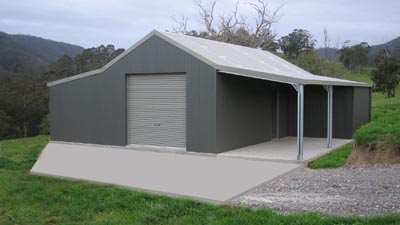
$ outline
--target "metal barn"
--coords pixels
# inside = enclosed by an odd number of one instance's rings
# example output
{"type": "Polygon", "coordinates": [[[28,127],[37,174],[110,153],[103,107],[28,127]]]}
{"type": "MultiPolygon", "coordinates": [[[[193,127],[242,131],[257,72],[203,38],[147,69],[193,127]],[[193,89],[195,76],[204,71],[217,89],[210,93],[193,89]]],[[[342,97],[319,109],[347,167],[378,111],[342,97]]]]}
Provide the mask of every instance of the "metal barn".
{"type": "Polygon", "coordinates": [[[208,153],[219,153],[290,136],[298,138],[294,153],[300,161],[303,156],[303,137],[326,138],[326,147],[332,147],[332,138],[351,139],[356,129],[370,121],[371,89],[367,84],[312,74],[266,51],[166,32],[153,31],[112,61],[100,69],[48,83],[50,94],[50,106],[51,140],[55,141],[123,146],[160,146],[184,151],[208,153]]]}

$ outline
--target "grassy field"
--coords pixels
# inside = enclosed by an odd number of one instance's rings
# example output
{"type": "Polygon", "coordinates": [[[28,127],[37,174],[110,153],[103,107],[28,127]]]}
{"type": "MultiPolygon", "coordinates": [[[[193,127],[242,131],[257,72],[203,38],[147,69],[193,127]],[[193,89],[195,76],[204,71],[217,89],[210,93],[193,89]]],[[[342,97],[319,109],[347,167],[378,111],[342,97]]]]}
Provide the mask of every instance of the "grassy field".
{"type": "MultiPolygon", "coordinates": [[[[400,97],[396,96],[395,98],[387,99],[385,94],[384,93],[372,93],[372,113],[371,122],[358,130],[355,135],[354,138],[358,144],[368,147],[384,147],[388,145],[400,148],[400,97]]],[[[331,168],[336,168],[344,166],[352,148],[352,144],[343,147],[310,163],[308,166],[312,169],[331,168]]],[[[340,78],[373,84],[370,78],[370,69],[362,73],[349,73],[345,74],[340,78]]],[[[400,86],[398,86],[395,93],[400,94],[400,86]]]]}
{"type": "Polygon", "coordinates": [[[246,208],[227,206],[217,206],[184,199],[176,199],[103,185],[92,184],[83,182],[29,175],[29,171],[41,151],[48,141],[48,136],[39,136],[31,138],[2,141],[0,152],[0,225],[29,224],[172,224],[176,225],[184,224],[298,224],[400,224],[400,216],[392,215],[369,218],[353,217],[328,217],[311,214],[281,215],[267,209],[253,210],[246,208]]]}
{"type": "MultiPolygon", "coordinates": [[[[400,97],[399,99],[400,89],[400,84],[396,89],[395,93],[399,94],[394,98],[389,99],[385,97],[387,96],[386,95],[380,92],[373,92],[372,95],[372,107],[373,109],[378,106],[382,106],[389,105],[397,103],[400,103],[400,97]]],[[[370,78],[370,69],[366,71],[361,73],[347,73],[341,76],[340,78],[356,81],[372,84],[372,82],[370,78]]]]}

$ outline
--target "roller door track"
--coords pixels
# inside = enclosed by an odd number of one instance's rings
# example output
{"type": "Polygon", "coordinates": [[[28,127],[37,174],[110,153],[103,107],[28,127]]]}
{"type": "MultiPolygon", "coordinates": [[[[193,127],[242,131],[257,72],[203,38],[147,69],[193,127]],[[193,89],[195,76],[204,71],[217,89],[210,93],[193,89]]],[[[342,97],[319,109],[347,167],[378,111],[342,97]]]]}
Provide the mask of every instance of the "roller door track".
{"type": "Polygon", "coordinates": [[[153,146],[172,147],[179,148],[183,150],[186,148],[186,78],[184,74],[162,74],[160,75],[129,75],[127,78],[127,92],[128,138],[128,143],[132,145],[144,145],[153,146]]]}

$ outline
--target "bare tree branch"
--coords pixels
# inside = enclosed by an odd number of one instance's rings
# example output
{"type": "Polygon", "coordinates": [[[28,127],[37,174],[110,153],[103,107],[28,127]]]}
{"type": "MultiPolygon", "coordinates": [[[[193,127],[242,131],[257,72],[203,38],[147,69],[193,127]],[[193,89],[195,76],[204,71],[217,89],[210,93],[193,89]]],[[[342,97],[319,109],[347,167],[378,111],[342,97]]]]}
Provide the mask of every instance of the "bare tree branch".
{"type": "Polygon", "coordinates": [[[330,40],[328,32],[325,26],[324,29],[324,44],[325,58],[328,59],[328,53],[330,45],[331,40],[330,40]]]}
{"type": "Polygon", "coordinates": [[[215,8],[217,0],[194,0],[194,3],[199,10],[199,15],[202,23],[205,27],[205,30],[195,30],[187,31],[187,18],[181,16],[180,20],[174,20],[177,25],[173,30],[180,33],[184,32],[186,34],[203,38],[211,39],[250,47],[257,48],[261,48],[267,50],[277,50],[276,34],[271,29],[272,25],[280,19],[281,15],[279,14],[281,9],[284,5],[271,9],[269,0],[252,0],[252,2],[248,3],[255,12],[255,21],[247,22],[245,17],[239,15],[239,8],[240,0],[236,2],[234,10],[230,12],[220,14],[217,18],[215,15],[215,8]]]}
{"type": "Polygon", "coordinates": [[[284,5],[278,6],[275,10],[271,11],[270,10],[269,4],[270,6],[269,0],[257,0],[256,3],[251,2],[247,3],[256,11],[257,15],[255,19],[255,28],[254,35],[258,35],[263,29],[270,29],[272,25],[273,24],[277,22],[280,18],[280,16],[279,12],[284,5]]]}
{"type": "Polygon", "coordinates": [[[230,31],[234,29],[240,22],[237,17],[238,7],[239,2],[236,2],[235,9],[234,11],[230,13],[225,15],[225,14],[220,16],[220,29],[222,32],[225,31],[230,31]]]}
{"type": "MultiPolygon", "coordinates": [[[[258,0],[254,3],[255,2],[249,2],[248,4],[255,10],[256,14],[254,32],[252,32],[248,31],[253,34],[253,39],[251,44],[252,46],[250,47],[255,47],[260,43],[257,43],[258,38],[263,31],[264,33],[266,29],[267,30],[271,31],[271,26],[275,23],[280,19],[281,15],[279,14],[281,9],[285,5],[282,5],[278,7],[272,11],[270,9],[270,4],[269,0],[258,0]]],[[[247,26],[250,27],[252,26],[247,26]]]]}
{"type": "Polygon", "coordinates": [[[203,0],[195,0],[195,3],[200,10],[200,17],[206,27],[206,30],[208,33],[210,35],[215,33],[215,30],[213,29],[214,13],[215,6],[216,4],[216,0],[212,0],[209,4],[205,4],[201,1],[203,0]]]}
{"type": "Polygon", "coordinates": [[[187,29],[188,17],[183,15],[180,15],[178,19],[176,16],[172,16],[171,18],[174,22],[175,24],[172,29],[174,33],[180,33],[184,34],[187,33],[187,29]]]}
{"type": "Polygon", "coordinates": [[[219,22],[219,30],[217,34],[217,35],[221,37],[218,39],[223,39],[220,41],[229,42],[233,33],[237,30],[237,28],[241,23],[241,22],[238,18],[238,8],[239,2],[236,2],[235,9],[231,13],[225,14],[219,16],[220,21],[219,22]]]}

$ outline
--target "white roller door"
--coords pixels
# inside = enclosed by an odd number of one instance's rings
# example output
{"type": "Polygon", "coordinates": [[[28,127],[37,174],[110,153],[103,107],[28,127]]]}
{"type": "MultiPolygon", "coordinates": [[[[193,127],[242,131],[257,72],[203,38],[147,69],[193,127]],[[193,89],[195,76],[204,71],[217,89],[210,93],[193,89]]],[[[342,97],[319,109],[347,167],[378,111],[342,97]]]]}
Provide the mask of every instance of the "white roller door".
{"type": "Polygon", "coordinates": [[[164,74],[160,75],[129,75],[127,78],[127,93],[128,143],[136,145],[147,145],[186,148],[186,78],[184,74],[164,74]]]}

